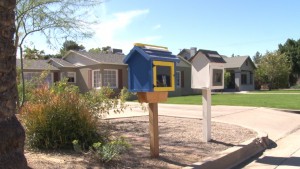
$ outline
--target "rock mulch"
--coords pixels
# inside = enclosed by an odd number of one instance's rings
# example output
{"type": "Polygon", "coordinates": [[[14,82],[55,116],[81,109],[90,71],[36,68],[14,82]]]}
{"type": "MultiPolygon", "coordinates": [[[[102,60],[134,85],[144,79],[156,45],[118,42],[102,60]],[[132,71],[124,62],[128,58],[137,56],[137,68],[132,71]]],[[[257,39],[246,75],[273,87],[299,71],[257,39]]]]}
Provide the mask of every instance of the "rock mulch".
{"type": "Polygon", "coordinates": [[[148,116],[143,116],[139,117],[136,117],[106,120],[111,124],[113,131],[113,135],[120,136],[124,136],[131,145],[130,150],[125,154],[123,154],[119,160],[112,163],[103,165],[86,157],[70,153],[38,153],[27,151],[25,155],[26,155],[30,167],[35,168],[43,167],[44,169],[51,168],[181,168],[201,160],[201,159],[212,156],[216,153],[222,151],[239,144],[251,138],[253,138],[258,134],[255,132],[238,126],[221,123],[212,122],[212,140],[208,143],[202,142],[202,120],[198,119],[182,118],[162,116],[159,116],[159,131],[160,157],[156,159],[150,157],[150,155],[148,121],[148,116]]]}

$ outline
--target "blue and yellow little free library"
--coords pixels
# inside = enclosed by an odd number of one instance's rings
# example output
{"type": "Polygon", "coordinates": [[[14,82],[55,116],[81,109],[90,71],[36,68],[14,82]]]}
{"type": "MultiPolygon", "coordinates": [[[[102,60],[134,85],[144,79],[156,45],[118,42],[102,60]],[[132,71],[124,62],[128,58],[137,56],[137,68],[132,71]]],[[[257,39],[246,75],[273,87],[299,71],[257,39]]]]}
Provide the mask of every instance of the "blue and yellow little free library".
{"type": "Polygon", "coordinates": [[[169,51],[167,47],[158,46],[139,43],[135,43],[129,54],[125,58],[123,62],[128,64],[128,85],[129,91],[134,92],[158,92],[175,91],[175,64],[179,62],[179,59],[169,51]]]}

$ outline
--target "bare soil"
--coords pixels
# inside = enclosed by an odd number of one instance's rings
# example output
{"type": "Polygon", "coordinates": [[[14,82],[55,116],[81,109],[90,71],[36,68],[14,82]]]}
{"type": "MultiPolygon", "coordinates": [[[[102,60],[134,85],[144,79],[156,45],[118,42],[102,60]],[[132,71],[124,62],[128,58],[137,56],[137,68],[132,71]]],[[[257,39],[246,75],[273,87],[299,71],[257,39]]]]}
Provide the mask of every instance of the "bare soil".
{"type": "Polygon", "coordinates": [[[194,119],[173,117],[159,116],[159,131],[160,157],[156,159],[150,157],[149,134],[148,125],[149,127],[148,116],[138,117],[114,119],[108,120],[112,127],[113,132],[112,134],[116,136],[124,136],[131,145],[131,148],[117,160],[111,162],[107,164],[103,164],[87,155],[78,154],[72,151],[64,152],[37,152],[25,150],[25,153],[28,163],[31,168],[38,168],[51,169],[59,168],[66,169],[77,168],[75,169],[92,168],[94,169],[99,168],[181,168],[201,160],[205,158],[213,156],[218,152],[222,151],[239,144],[251,138],[253,138],[258,134],[253,131],[238,126],[221,123],[212,122],[212,140],[208,143],[202,142],[202,120],[198,119],[194,119]]]}

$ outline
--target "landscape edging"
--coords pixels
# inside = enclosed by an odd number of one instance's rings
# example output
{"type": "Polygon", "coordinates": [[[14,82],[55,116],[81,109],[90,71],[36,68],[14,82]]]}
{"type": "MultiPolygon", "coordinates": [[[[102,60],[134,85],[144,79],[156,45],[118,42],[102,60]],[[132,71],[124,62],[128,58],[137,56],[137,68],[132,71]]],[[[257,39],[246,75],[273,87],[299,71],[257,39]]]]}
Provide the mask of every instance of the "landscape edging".
{"type": "Polygon", "coordinates": [[[209,157],[199,162],[197,162],[189,166],[183,168],[186,169],[227,169],[231,168],[237,165],[250,158],[259,153],[260,153],[266,149],[269,143],[268,135],[266,133],[258,132],[258,136],[255,138],[250,139],[244,142],[237,146],[232,147],[228,149],[218,153],[213,157],[209,157]]]}

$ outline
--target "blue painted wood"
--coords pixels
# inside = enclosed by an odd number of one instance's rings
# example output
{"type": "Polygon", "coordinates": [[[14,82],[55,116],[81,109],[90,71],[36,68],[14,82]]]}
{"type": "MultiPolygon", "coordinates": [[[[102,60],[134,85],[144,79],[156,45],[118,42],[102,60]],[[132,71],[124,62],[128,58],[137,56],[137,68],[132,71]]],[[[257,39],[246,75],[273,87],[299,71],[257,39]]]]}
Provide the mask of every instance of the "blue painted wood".
{"type": "Polygon", "coordinates": [[[128,64],[128,88],[130,92],[153,92],[153,71],[152,69],[153,61],[160,61],[177,62],[177,64],[180,60],[174,55],[173,56],[171,52],[152,49],[148,49],[138,46],[134,46],[133,48],[123,61],[124,63],[128,64]]]}

